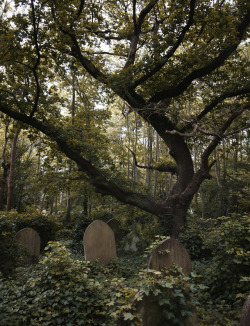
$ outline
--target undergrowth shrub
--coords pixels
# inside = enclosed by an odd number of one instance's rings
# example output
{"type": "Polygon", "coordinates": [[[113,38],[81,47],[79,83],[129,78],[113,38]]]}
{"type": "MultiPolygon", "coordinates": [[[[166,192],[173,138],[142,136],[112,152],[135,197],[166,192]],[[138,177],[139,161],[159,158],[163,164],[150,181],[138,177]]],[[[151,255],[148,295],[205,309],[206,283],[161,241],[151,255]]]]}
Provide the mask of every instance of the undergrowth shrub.
{"type": "Polygon", "coordinates": [[[250,214],[245,214],[241,215],[237,214],[233,214],[227,217],[214,218],[202,220],[195,222],[195,218],[189,225],[188,230],[190,236],[184,234],[184,240],[190,240],[191,247],[193,250],[193,255],[197,260],[192,262],[193,268],[198,275],[197,282],[204,285],[207,290],[197,292],[197,297],[200,304],[198,310],[201,324],[207,326],[214,325],[218,325],[222,326],[227,325],[239,325],[240,314],[245,300],[249,294],[250,290],[250,278],[249,274],[250,258],[250,214]],[[202,247],[201,249],[195,245],[197,236],[202,247]],[[204,255],[207,251],[208,255],[204,255]]]}
{"type": "Polygon", "coordinates": [[[18,263],[19,252],[19,248],[17,243],[14,239],[15,233],[15,228],[14,224],[6,220],[1,216],[0,217],[0,272],[1,272],[6,276],[10,274],[17,265],[18,263]]]}
{"type": "Polygon", "coordinates": [[[195,215],[196,216],[189,217],[187,221],[187,225],[185,227],[182,231],[179,237],[179,241],[182,243],[187,250],[192,260],[200,260],[204,258],[207,258],[211,257],[211,251],[209,248],[205,248],[203,245],[203,238],[202,234],[207,232],[207,225],[203,223],[205,222],[200,217],[195,215]]]}
{"type": "Polygon", "coordinates": [[[60,227],[60,223],[57,217],[52,215],[47,216],[43,215],[35,210],[31,209],[28,209],[27,212],[19,214],[14,210],[7,212],[0,212],[1,215],[4,219],[9,221],[14,224],[16,232],[24,228],[28,227],[32,228],[38,232],[41,240],[41,250],[45,250],[44,249],[49,241],[54,241],[56,238],[56,234],[60,227]]]}
{"type": "Polygon", "coordinates": [[[77,252],[82,254],[84,253],[83,242],[83,236],[86,229],[89,225],[89,224],[93,222],[93,219],[85,218],[84,219],[76,224],[73,234],[73,239],[72,248],[74,252],[77,252]]]}
{"type": "Polygon", "coordinates": [[[247,295],[250,291],[250,278],[249,274],[250,260],[250,213],[242,215],[236,214],[226,217],[222,217],[215,219],[209,219],[205,222],[207,226],[207,233],[203,235],[203,241],[204,247],[210,249],[213,255],[212,263],[207,266],[206,275],[210,276],[207,278],[207,284],[213,297],[219,301],[224,300],[235,305],[239,304],[241,306],[247,295]]]}
{"type": "Polygon", "coordinates": [[[146,312],[152,314],[150,322],[155,325],[167,325],[171,326],[178,325],[189,326],[193,325],[191,320],[195,314],[195,306],[198,302],[194,297],[193,292],[198,289],[191,281],[191,279],[183,274],[181,269],[176,266],[171,266],[173,267],[163,272],[147,269],[144,270],[139,273],[139,283],[140,291],[138,292],[136,297],[147,301],[147,309],[150,310],[151,306],[155,306],[156,311],[146,312]]]}
{"type": "Polygon", "coordinates": [[[64,240],[68,240],[68,241],[73,239],[74,230],[71,228],[67,226],[64,227],[59,229],[56,233],[56,239],[57,241],[64,240]]]}
{"type": "Polygon", "coordinates": [[[155,301],[165,313],[163,318],[164,322],[172,320],[172,325],[187,325],[183,322],[190,313],[192,300],[191,286],[185,276],[177,269],[172,270],[171,273],[163,275],[159,272],[143,270],[138,274],[138,269],[132,270],[129,277],[121,277],[124,273],[120,270],[126,267],[117,266],[114,260],[109,267],[91,263],[85,261],[74,259],[68,250],[60,243],[50,243],[44,257],[38,264],[31,267],[19,268],[13,278],[0,280],[0,306],[1,324],[6,325],[50,325],[66,325],[70,326],[85,325],[97,325],[108,326],[117,325],[124,326],[141,325],[141,319],[137,304],[143,294],[153,296],[155,301]]]}

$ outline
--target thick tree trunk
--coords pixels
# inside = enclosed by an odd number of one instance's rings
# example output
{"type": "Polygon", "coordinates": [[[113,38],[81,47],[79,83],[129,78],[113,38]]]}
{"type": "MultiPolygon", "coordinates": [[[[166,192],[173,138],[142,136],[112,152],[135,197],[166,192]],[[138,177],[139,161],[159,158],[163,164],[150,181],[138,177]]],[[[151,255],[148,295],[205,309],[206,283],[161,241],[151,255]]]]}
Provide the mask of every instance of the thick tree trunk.
{"type": "Polygon", "coordinates": [[[172,237],[178,238],[182,228],[184,227],[186,223],[187,207],[184,206],[179,204],[180,203],[176,203],[171,209],[173,217],[173,224],[171,234],[172,237]]]}
{"type": "Polygon", "coordinates": [[[178,236],[180,229],[185,223],[185,216],[194,195],[198,190],[201,184],[206,178],[210,178],[209,172],[215,162],[209,163],[209,157],[225,135],[225,133],[232,123],[236,119],[246,110],[250,107],[250,103],[247,103],[237,110],[233,111],[206,148],[201,155],[201,161],[200,168],[194,173],[192,158],[188,147],[185,141],[185,137],[180,134],[164,114],[155,114],[145,109],[141,115],[149,122],[166,144],[170,150],[170,154],[176,162],[177,168],[177,180],[172,190],[165,199],[157,199],[122,188],[113,180],[108,178],[86,158],[79,152],[79,148],[63,134],[59,128],[44,121],[42,122],[32,117],[30,117],[8,107],[2,106],[0,100],[0,110],[13,118],[26,123],[38,129],[48,136],[58,144],[59,148],[66,156],[77,164],[80,170],[88,174],[90,183],[97,189],[95,190],[103,195],[112,195],[119,201],[139,208],[160,217],[166,215],[168,209],[172,210],[174,226],[171,234],[178,236]]]}

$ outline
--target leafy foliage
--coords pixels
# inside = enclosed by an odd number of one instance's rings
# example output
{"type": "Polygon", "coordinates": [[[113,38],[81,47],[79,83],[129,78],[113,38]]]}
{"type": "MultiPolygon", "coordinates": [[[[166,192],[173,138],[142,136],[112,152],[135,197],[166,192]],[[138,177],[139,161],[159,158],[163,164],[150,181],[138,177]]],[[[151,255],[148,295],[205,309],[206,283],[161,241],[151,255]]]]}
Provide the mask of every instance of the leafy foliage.
{"type": "Polygon", "coordinates": [[[76,251],[82,253],[84,252],[83,245],[83,236],[86,229],[91,222],[93,222],[93,219],[84,219],[84,220],[76,224],[73,235],[73,240],[72,247],[73,251],[76,251]]]}
{"type": "Polygon", "coordinates": [[[249,234],[250,217],[248,213],[243,214],[232,214],[226,217],[205,219],[201,220],[195,216],[189,218],[188,224],[180,239],[189,251],[194,260],[192,263],[194,271],[199,275],[195,280],[199,284],[203,284],[205,291],[198,291],[197,298],[200,303],[198,310],[200,320],[206,325],[238,325],[241,311],[243,304],[249,293],[250,289],[249,285],[250,243],[250,232],[249,234]]]}
{"type": "Polygon", "coordinates": [[[31,209],[26,212],[20,214],[13,210],[9,212],[1,212],[1,217],[13,223],[16,232],[24,228],[28,227],[32,228],[38,232],[41,240],[41,251],[45,248],[48,242],[55,240],[56,236],[56,232],[59,230],[60,224],[57,217],[53,216],[46,216],[36,211],[36,210],[31,209]]]}
{"type": "Polygon", "coordinates": [[[3,216],[0,216],[0,262],[1,260],[0,268],[0,272],[1,272],[5,275],[7,275],[11,273],[13,269],[17,266],[19,249],[18,245],[16,241],[14,241],[15,230],[15,226],[10,222],[6,220],[3,216]]]}
{"type": "MultiPolygon", "coordinates": [[[[140,299],[147,297],[150,299],[147,308],[150,312],[150,306],[155,304],[160,307],[160,318],[158,321],[157,325],[192,325],[187,319],[194,314],[194,303],[197,303],[194,298],[192,291],[196,287],[189,281],[191,281],[189,277],[185,277],[179,268],[175,266],[163,273],[158,271],[150,270],[145,270],[139,273],[141,289],[139,295],[140,299]]],[[[154,313],[154,319],[156,316],[154,313]]]]}
{"type": "Polygon", "coordinates": [[[153,295],[155,302],[159,303],[161,308],[166,309],[166,321],[170,319],[175,315],[175,324],[182,325],[181,320],[189,314],[191,298],[190,286],[187,280],[177,268],[164,276],[157,272],[143,270],[138,274],[135,269],[131,270],[129,276],[123,273],[127,268],[127,264],[119,267],[115,261],[108,267],[104,267],[98,264],[91,264],[86,261],[74,259],[61,243],[50,243],[46,254],[37,266],[18,269],[13,279],[1,280],[0,286],[1,294],[0,304],[1,322],[10,325],[19,325],[23,324],[34,325],[65,325],[66,320],[69,325],[118,325],[138,325],[140,318],[137,308],[137,304],[143,296],[153,295]],[[171,313],[167,313],[170,309],[171,313]]]}
{"type": "MultiPolygon", "coordinates": [[[[162,219],[166,216],[166,228],[173,222],[171,234],[177,237],[185,221],[187,210],[200,185],[209,177],[213,165],[210,161],[213,152],[225,138],[232,140],[234,134],[244,131],[248,123],[247,115],[249,92],[247,76],[249,40],[248,34],[249,18],[249,9],[246,1],[176,1],[94,1],[23,1],[4,2],[0,36],[3,47],[0,60],[2,85],[0,95],[0,111],[12,118],[28,125],[46,135],[55,145],[52,150],[52,158],[55,147],[75,163],[75,167],[69,164],[68,173],[59,168],[52,172],[47,168],[47,184],[43,189],[49,199],[46,203],[53,207],[62,188],[68,197],[76,179],[88,180],[96,191],[106,196],[112,196],[121,202],[137,207],[162,219]],[[109,123],[115,110],[119,112],[119,120],[126,118],[126,127],[109,123]],[[193,143],[202,144],[196,154],[192,153],[193,143]],[[54,187],[50,177],[57,176],[58,187],[54,187]],[[155,172],[167,171],[168,175],[161,177],[155,172]],[[67,182],[61,182],[63,173],[67,178],[67,182]],[[158,139],[152,140],[152,129],[158,139]],[[128,114],[132,112],[134,116],[133,123],[128,114]],[[110,127],[116,137],[109,136],[110,127]],[[80,173],[72,175],[79,167],[80,173]],[[139,168],[145,169],[144,173],[138,172],[139,168]],[[166,188],[166,179],[170,180],[166,188]]],[[[37,196],[22,196],[37,204],[37,196]]],[[[23,180],[20,180],[19,194],[25,190],[23,180]]],[[[33,181],[33,189],[39,189],[33,181]]],[[[50,158],[46,163],[52,166],[50,158]]]]}
{"type": "Polygon", "coordinates": [[[208,219],[205,223],[207,227],[207,234],[203,233],[202,235],[204,243],[204,247],[210,249],[213,255],[213,263],[207,267],[206,275],[210,275],[207,280],[212,296],[216,298],[216,300],[226,300],[228,303],[241,304],[243,299],[250,291],[249,273],[250,257],[250,214],[245,214],[241,215],[233,214],[229,217],[221,217],[216,220],[208,219]]]}

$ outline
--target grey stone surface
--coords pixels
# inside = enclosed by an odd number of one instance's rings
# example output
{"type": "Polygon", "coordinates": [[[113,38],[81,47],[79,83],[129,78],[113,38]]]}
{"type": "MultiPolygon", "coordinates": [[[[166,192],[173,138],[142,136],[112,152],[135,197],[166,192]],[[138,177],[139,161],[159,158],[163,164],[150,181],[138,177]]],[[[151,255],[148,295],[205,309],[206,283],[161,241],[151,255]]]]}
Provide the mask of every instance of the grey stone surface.
{"type": "Polygon", "coordinates": [[[160,271],[165,268],[169,268],[173,263],[177,265],[182,268],[182,269],[185,274],[189,274],[191,272],[192,268],[190,257],[187,251],[183,245],[177,240],[173,238],[168,238],[170,239],[163,240],[158,247],[154,249],[150,257],[148,264],[148,268],[160,271]]]}
{"type": "Polygon", "coordinates": [[[240,324],[240,326],[250,326],[250,295],[249,295],[246,300],[243,307],[241,315],[240,324]]]}
{"type": "Polygon", "coordinates": [[[97,260],[102,264],[106,265],[113,259],[117,259],[115,241],[114,233],[110,227],[104,222],[100,220],[95,220],[88,226],[84,234],[83,239],[84,249],[85,255],[85,259],[93,262],[97,260]]]}
{"type": "Polygon", "coordinates": [[[33,256],[34,255],[38,257],[39,257],[40,253],[40,243],[41,243],[39,234],[38,233],[38,232],[31,228],[25,228],[17,232],[16,236],[15,234],[15,239],[19,242],[28,253],[28,254],[33,256]]]}
{"type": "Polygon", "coordinates": [[[138,251],[137,244],[138,243],[140,239],[139,238],[135,233],[136,232],[132,231],[126,236],[125,241],[124,250],[127,252],[136,252],[138,251]]]}

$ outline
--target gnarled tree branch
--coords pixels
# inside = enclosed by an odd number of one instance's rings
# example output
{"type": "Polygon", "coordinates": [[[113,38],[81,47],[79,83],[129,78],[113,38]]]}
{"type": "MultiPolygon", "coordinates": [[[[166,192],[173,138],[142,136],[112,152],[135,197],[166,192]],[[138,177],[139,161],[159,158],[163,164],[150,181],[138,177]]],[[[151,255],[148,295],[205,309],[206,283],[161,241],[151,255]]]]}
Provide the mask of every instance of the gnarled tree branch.
{"type": "Polygon", "coordinates": [[[170,172],[172,174],[177,174],[177,167],[173,165],[165,164],[164,163],[156,165],[151,165],[147,166],[138,164],[137,160],[136,155],[130,148],[126,146],[129,151],[130,151],[133,156],[136,167],[144,169],[155,170],[153,171],[164,172],[170,172]]]}
{"type": "Polygon", "coordinates": [[[249,25],[250,19],[250,10],[249,10],[238,27],[237,32],[236,42],[230,45],[226,48],[220,52],[220,54],[206,65],[200,68],[194,70],[189,74],[175,87],[170,88],[166,88],[163,90],[155,94],[149,99],[148,103],[157,103],[162,100],[169,97],[176,97],[184,92],[193,81],[200,78],[204,77],[212,72],[223,64],[236,49],[242,40],[246,30],[249,25]]]}
{"type": "Polygon", "coordinates": [[[181,44],[186,34],[192,25],[193,24],[193,20],[195,5],[196,0],[191,0],[190,2],[190,6],[189,17],[187,23],[183,28],[177,40],[173,46],[168,50],[167,54],[163,56],[163,57],[150,71],[133,83],[133,87],[135,88],[143,83],[158,72],[168,61],[174,54],[181,44]]]}

